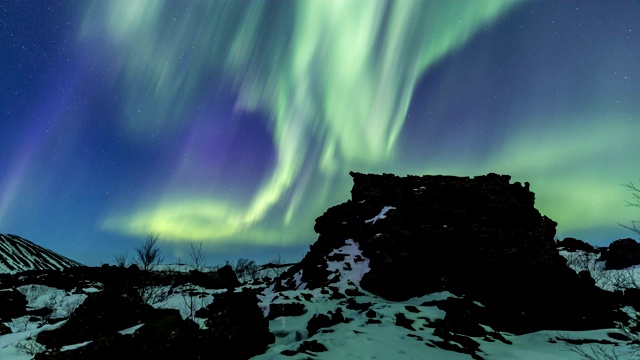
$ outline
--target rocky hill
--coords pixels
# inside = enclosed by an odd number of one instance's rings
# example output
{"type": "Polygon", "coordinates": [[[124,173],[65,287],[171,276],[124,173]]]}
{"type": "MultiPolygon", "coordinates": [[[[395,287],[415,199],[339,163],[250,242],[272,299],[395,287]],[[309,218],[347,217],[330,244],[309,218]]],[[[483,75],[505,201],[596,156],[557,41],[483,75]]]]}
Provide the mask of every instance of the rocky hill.
{"type": "Polygon", "coordinates": [[[352,241],[363,252],[360,260],[368,263],[369,271],[365,273],[360,284],[362,289],[387,299],[399,301],[445,290],[468,299],[465,318],[456,321],[480,322],[510,333],[522,334],[544,329],[573,330],[612,327],[615,321],[625,318],[618,310],[618,301],[604,291],[596,287],[588,274],[579,275],[566,265],[566,259],[557,252],[554,240],[556,223],[540,213],[534,206],[535,198],[528,184],[510,183],[510,176],[493,174],[478,177],[373,175],[350,173],[354,180],[351,199],[328,210],[316,220],[315,231],[320,235],[300,264],[291,268],[275,289],[281,290],[298,288],[302,282],[306,289],[326,287],[339,280],[327,263],[341,257],[335,250],[344,246],[346,241],[352,241]],[[472,305],[475,300],[483,306],[472,305]]]}
{"type": "Polygon", "coordinates": [[[71,267],[84,266],[78,262],[70,259],[38,245],[17,235],[7,234],[0,234],[0,274],[5,273],[14,273],[31,270],[62,270],[71,267]]]}

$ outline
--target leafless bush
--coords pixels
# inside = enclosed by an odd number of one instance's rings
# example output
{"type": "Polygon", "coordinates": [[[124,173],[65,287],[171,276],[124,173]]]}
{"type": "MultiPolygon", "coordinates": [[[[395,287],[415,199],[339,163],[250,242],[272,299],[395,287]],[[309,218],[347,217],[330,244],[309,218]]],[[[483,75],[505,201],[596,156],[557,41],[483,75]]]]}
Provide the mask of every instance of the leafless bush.
{"type": "Polygon", "coordinates": [[[279,276],[286,271],[290,264],[285,264],[281,256],[279,255],[269,262],[261,266],[261,269],[266,270],[266,276],[271,278],[275,278],[279,276]]]}
{"type": "Polygon", "coordinates": [[[197,311],[203,307],[207,306],[210,302],[207,296],[192,285],[187,286],[183,287],[180,293],[183,301],[181,308],[181,312],[185,317],[195,321],[196,317],[195,315],[197,311]]]}
{"type": "Polygon", "coordinates": [[[155,305],[163,302],[167,300],[168,295],[166,290],[162,287],[158,286],[153,286],[143,285],[138,288],[138,293],[143,302],[150,305],[155,305]]]}
{"type": "Polygon", "coordinates": [[[76,299],[69,301],[64,302],[62,306],[61,307],[61,311],[64,316],[64,317],[68,317],[82,304],[84,300],[79,298],[76,298],[76,299]]]}
{"type": "Polygon", "coordinates": [[[26,298],[29,304],[33,304],[39,297],[43,295],[47,292],[48,288],[47,286],[34,284],[21,288],[23,289],[22,291],[26,298]]]}
{"type": "Polygon", "coordinates": [[[561,347],[566,350],[570,351],[579,355],[582,360],[615,360],[624,359],[629,360],[636,359],[640,359],[640,349],[637,342],[640,338],[637,334],[633,334],[629,332],[628,327],[618,322],[616,325],[620,332],[630,339],[628,343],[629,348],[623,349],[619,348],[618,345],[614,345],[607,347],[601,344],[591,344],[586,348],[580,345],[574,340],[570,339],[566,334],[560,335],[555,339],[561,342],[561,347]]]}
{"type": "Polygon", "coordinates": [[[622,290],[633,288],[637,288],[640,286],[634,276],[634,269],[630,268],[619,270],[604,270],[604,263],[599,261],[599,254],[595,254],[583,251],[576,251],[566,255],[567,261],[567,265],[577,272],[588,271],[598,286],[609,291],[622,290]]]}
{"type": "Polygon", "coordinates": [[[157,266],[163,262],[164,258],[161,254],[160,250],[156,244],[160,235],[150,233],[144,243],[139,247],[135,249],[136,253],[135,258],[137,264],[142,270],[151,271],[155,270],[157,266]]]}
{"type": "MultiPolygon", "coordinates": [[[[622,350],[614,348],[607,349],[602,345],[590,345],[588,350],[568,341],[566,336],[557,338],[564,341],[563,347],[568,350],[578,354],[582,359],[589,360],[607,360],[630,359],[640,359],[640,335],[631,331],[631,326],[638,322],[638,314],[636,311],[635,318],[631,321],[631,325],[627,324],[617,323],[616,326],[619,332],[629,339],[626,350],[622,350]]],[[[581,255],[568,255],[568,265],[577,271],[588,270],[599,286],[608,290],[624,290],[633,288],[638,289],[640,286],[634,275],[634,269],[630,268],[619,270],[604,270],[604,267],[598,265],[596,259],[590,257],[585,253],[581,255]]],[[[640,189],[631,182],[621,185],[631,192],[632,201],[627,201],[627,205],[640,208],[640,189]]],[[[631,221],[630,225],[619,224],[619,225],[640,235],[640,221],[631,221]]]]}
{"type": "Polygon", "coordinates": [[[251,279],[255,279],[259,269],[255,261],[254,260],[250,260],[246,258],[239,258],[235,266],[234,270],[238,278],[243,278],[248,277],[251,279]]]}
{"type": "MultiPolygon", "coordinates": [[[[640,189],[631,182],[621,185],[627,189],[627,190],[631,192],[631,196],[632,200],[627,202],[627,206],[632,206],[640,208],[640,189]]],[[[618,224],[621,226],[639,235],[640,235],[640,229],[639,227],[640,221],[630,221],[630,225],[618,224]]]]}
{"type": "Polygon", "coordinates": [[[29,338],[24,340],[16,342],[17,343],[12,344],[15,348],[24,353],[34,356],[46,350],[45,346],[37,342],[34,338],[29,338]]]}
{"type": "Polygon", "coordinates": [[[116,254],[113,258],[114,260],[115,265],[119,267],[124,268],[128,267],[130,265],[130,261],[129,256],[127,251],[124,251],[126,252],[116,254]]]}
{"type": "Polygon", "coordinates": [[[12,320],[12,325],[14,329],[18,332],[23,332],[28,330],[29,328],[30,321],[28,316],[25,316],[20,318],[12,320]]]}
{"type": "Polygon", "coordinates": [[[205,259],[204,255],[202,251],[202,247],[203,243],[201,241],[197,246],[191,242],[190,247],[190,253],[189,255],[194,266],[196,270],[200,271],[204,268],[205,264],[205,259]]]}
{"type": "Polygon", "coordinates": [[[575,344],[567,343],[560,345],[565,349],[569,351],[573,352],[579,355],[581,359],[588,360],[616,360],[620,359],[620,354],[617,353],[615,349],[608,350],[601,345],[590,345],[588,351],[579,346],[575,344]]]}

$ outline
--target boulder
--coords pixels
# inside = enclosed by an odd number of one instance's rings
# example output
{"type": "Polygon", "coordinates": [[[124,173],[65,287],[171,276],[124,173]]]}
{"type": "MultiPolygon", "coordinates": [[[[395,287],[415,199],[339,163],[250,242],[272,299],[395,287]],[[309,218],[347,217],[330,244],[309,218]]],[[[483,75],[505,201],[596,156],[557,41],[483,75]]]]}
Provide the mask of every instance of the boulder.
{"type": "Polygon", "coordinates": [[[596,254],[600,252],[589,244],[584,241],[574,238],[568,237],[561,240],[556,243],[556,247],[560,250],[571,252],[582,251],[596,254]]]}
{"type": "Polygon", "coordinates": [[[345,318],[340,307],[339,307],[333,312],[330,311],[328,314],[316,314],[309,320],[306,328],[309,336],[310,337],[314,335],[324,328],[329,328],[337,324],[349,322],[349,320],[345,318]]]}
{"type": "Polygon", "coordinates": [[[633,239],[628,238],[613,241],[603,252],[601,256],[601,260],[605,261],[605,270],[618,270],[628,268],[632,266],[640,264],[640,244],[633,239]]]}
{"type": "Polygon", "coordinates": [[[246,359],[265,352],[269,344],[275,342],[275,337],[269,330],[269,321],[264,317],[262,309],[258,305],[259,301],[255,293],[248,291],[240,292],[226,291],[228,292],[216,295],[213,302],[206,309],[206,319],[205,323],[207,327],[202,337],[204,343],[209,344],[208,354],[228,354],[226,358],[235,359],[246,359]]]}
{"type": "Polygon", "coordinates": [[[0,323],[0,336],[12,333],[11,329],[6,325],[4,323],[0,323]]]}
{"type": "Polygon", "coordinates": [[[286,317],[295,316],[299,316],[304,315],[307,311],[305,308],[304,304],[297,302],[293,302],[289,303],[285,303],[269,304],[269,313],[267,319],[272,320],[282,316],[286,317]]]}
{"type": "Polygon", "coordinates": [[[144,322],[150,318],[154,309],[134,296],[125,296],[118,291],[108,289],[104,291],[92,294],[73,312],[67,322],[62,326],[56,329],[39,333],[36,340],[50,349],[58,349],[65,345],[69,345],[93,340],[112,335],[118,331],[125,329],[144,322]]]}
{"type": "Polygon", "coordinates": [[[14,318],[20,317],[26,314],[27,310],[27,301],[25,295],[19,291],[15,289],[10,289],[6,290],[0,290],[0,321],[9,321],[14,318]]]}

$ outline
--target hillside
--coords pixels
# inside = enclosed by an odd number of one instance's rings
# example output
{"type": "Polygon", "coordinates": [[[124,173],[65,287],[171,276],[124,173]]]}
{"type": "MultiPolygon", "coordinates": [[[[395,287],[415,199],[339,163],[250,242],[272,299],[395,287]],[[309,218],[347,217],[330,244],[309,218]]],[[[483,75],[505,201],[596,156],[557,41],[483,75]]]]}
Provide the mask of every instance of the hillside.
{"type": "Polygon", "coordinates": [[[143,271],[134,266],[71,267],[60,271],[34,271],[0,277],[0,358],[25,359],[148,359],[165,358],[196,359],[215,355],[230,359],[499,359],[583,359],[587,357],[629,359],[638,354],[634,324],[640,301],[636,269],[640,259],[640,246],[632,239],[617,240],[607,248],[596,249],[574,238],[555,242],[555,223],[535,209],[535,197],[527,184],[511,183],[509,176],[492,174],[476,177],[371,175],[353,173],[352,199],[329,209],[315,221],[319,236],[301,262],[284,269],[265,266],[237,274],[230,265],[198,271],[143,271]]]}
{"type": "Polygon", "coordinates": [[[0,234],[0,274],[7,273],[14,274],[22,271],[35,270],[62,270],[70,267],[83,266],[82,264],[40,246],[19,236],[10,234],[0,234]]]}

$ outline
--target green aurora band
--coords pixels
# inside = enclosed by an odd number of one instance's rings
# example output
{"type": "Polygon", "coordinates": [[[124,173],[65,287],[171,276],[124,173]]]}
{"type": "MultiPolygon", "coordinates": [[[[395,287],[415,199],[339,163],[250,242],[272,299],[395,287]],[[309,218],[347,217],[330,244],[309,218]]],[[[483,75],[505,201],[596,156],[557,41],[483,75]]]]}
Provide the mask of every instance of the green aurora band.
{"type": "MultiPolygon", "coordinates": [[[[607,136],[594,124],[576,134],[572,128],[556,139],[533,129],[514,136],[481,163],[447,162],[446,156],[419,164],[403,164],[401,159],[406,148],[399,142],[417,82],[437,63],[466,44],[478,33],[521,3],[515,0],[387,1],[356,0],[258,1],[222,1],[176,2],[165,0],[94,1],[79,32],[79,41],[97,41],[118,54],[119,63],[111,69],[127,85],[120,126],[133,141],[162,141],[181,129],[193,126],[194,109],[206,100],[205,90],[214,79],[227,85],[236,98],[236,111],[265,114],[274,145],[274,166],[256,189],[227,191],[201,179],[188,187],[184,185],[200,164],[186,154],[199,151],[191,148],[179,161],[173,180],[169,179],[160,197],[115,207],[100,223],[103,229],[136,236],[154,232],[171,241],[201,241],[217,245],[234,244],[281,245],[309,242],[313,221],[327,206],[344,201],[350,186],[349,170],[380,172],[478,174],[489,171],[513,174],[516,180],[530,181],[538,195],[538,209],[560,223],[564,231],[624,221],[631,216],[622,205],[626,194],[606,176],[593,176],[576,170],[570,177],[561,164],[610,150],[611,138],[630,131],[613,126],[607,136]]],[[[636,175],[624,173],[631,180],[636,175]]]]}

